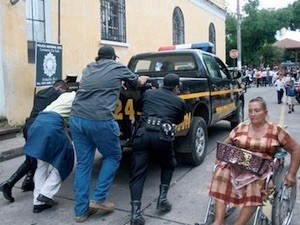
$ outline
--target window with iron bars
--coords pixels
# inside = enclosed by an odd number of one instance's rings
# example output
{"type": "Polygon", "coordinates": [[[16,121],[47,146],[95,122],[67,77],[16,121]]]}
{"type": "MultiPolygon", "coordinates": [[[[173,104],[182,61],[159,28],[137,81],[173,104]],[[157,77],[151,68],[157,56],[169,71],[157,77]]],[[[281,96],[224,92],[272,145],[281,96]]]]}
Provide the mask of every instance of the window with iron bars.
{"type": "Polygon", "coordinates": [[[210,42],[214,45],[214,49],[216,52],[216,38],[215,27],[213,23],[210,23],[209,28],[209,42],[210,42]]]}
{"type": "Polygon", "coordinates": [[[102,23],[101,32],[101,39],[104,40],[114,41],[119,42],[126,43],[126,29],[125,0],[101,0],[101,25],[102,23]]]}
{"type": "Polygon", "coordinates": [[[27,35],[27,39],[28,59],[28,63],[35,63],[35,44],[37,41],[40,42],[44,42],[46,41],[45,20],[45,1],[43,0],[27,0],[26,3],[26,13],[27,35]]]}
{"type": "Polygon", "coordinates": [[[184,29],[184,19],[183,14],[180,8],[178,7],[176,7],[173,12],[173,43],[174,45],[179,44],[184,44],[185,40],[184,29]]]}

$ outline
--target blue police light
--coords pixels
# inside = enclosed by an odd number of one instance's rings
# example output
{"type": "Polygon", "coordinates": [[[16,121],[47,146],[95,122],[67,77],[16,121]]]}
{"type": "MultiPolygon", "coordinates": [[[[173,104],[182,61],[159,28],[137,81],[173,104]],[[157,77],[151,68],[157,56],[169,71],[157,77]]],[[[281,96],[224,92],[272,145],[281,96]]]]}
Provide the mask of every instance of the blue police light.
{"type": "Polygon", "coordinates": [[[210,42],[202,42],[200,43],[196,43],[192,44],[192,47],[190,48],[195,49],[200,49],[207,52],[213,53],[215,52],[214,47],[214,45],[210,42]]]}

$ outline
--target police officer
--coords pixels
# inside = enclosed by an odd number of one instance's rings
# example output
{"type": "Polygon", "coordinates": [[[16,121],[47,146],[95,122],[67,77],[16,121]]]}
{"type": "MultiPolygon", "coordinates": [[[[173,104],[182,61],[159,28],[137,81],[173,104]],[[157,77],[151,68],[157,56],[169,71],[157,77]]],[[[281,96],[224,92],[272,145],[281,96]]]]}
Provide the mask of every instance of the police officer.
{"type": "Polygon", "coordinates": [[[133,141],[132,145],[133,151],[133,159],[130,174],[130,186],[132,211],[131,220],[131,225],[142,225],[146,223],[140,212],[142,195],[145,178],[150,165],[150,158],[151,156],[158,161],[161,167],[161,179],[160,192],[157,204],[157,209],[163,211],[171,211],[172,205],[167,199],[167,194],[172,177],[176,162],[173,147],[173,142],[175,129],[173,124],[178,124],[183,121],[185,110],[185,104],[183,100],[177,96],[179,93],[179,76],[170,72],[164,78],[162,88],[158,89],[145,91],[138,103],[138,107],[142,113],[140,119],[138,127],[133,137],[133,141]]]}

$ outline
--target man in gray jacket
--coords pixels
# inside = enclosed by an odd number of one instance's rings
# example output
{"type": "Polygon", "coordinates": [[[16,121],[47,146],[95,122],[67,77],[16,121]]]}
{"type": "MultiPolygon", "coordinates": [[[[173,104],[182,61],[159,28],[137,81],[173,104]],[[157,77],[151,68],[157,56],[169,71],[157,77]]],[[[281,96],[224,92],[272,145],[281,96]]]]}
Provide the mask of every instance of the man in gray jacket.
{"type": "Polygon", "coordinates": [[[77,162],[74,187],[75,197],[75,220],[78,222],[84,222],[88,217],[99,209],[105,211],[114,211],[114,204],[106,201],[111,183],[112,183],[117,169],[118,169],[121,158],[121,150],[119,142],[119,136],[120,130],[118,124],[114,118],[114,113],[122,86],[122,82],[126,82],[133,87],[141,86],[145,84],[148,78],[147,76],[138,76],[130,71],[127,67],[115,61],[117,57],[114,49],[110,46],[104,46],[99,49],[96,61],[89,64],[84,70],[75,99],[73,103],[70,119],[71,132],[75,147],[77,162]],[[94,158],[96,147],[103,157],[102,165],[98,179],[90,201],[89,196],[89,189],[94,158]]]}

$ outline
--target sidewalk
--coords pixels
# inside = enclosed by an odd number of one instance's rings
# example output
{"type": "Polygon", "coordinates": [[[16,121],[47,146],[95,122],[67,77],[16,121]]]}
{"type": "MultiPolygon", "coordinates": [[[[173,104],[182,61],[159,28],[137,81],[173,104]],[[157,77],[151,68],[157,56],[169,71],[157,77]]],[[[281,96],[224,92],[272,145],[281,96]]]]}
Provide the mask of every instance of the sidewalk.
{"type": "MultiPolygon", "coordinates": [[[[0,162],[14,158],[22,155],[22,154],[21,150],[25,143],[25,140],[22,133],[19,132],[17,133],[8,134],[12,136],[7,137],[3,140],[0,139],[0,162]]],[[[1,127],[0,130],[1,132],[1,127]]]]}

